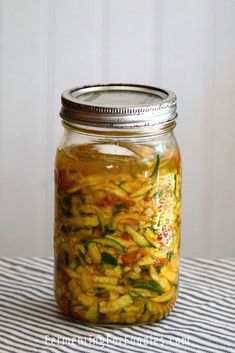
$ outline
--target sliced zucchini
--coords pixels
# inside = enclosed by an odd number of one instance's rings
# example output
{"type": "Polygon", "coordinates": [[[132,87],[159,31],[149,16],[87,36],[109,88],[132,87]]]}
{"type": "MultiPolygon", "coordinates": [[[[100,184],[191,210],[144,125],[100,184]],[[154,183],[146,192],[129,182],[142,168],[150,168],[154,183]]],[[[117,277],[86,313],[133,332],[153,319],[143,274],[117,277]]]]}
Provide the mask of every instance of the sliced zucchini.
{"type": "Polygon", "coordinates": [[[174,294],[174,291],[173,290],[169,290],[169,291],[164,293],[161,295],[151,299],[152,301],[156,302],[161,303],[171,300],[174,294]]]}
{"type": "Polygon", "coordinates": [[[152,176],[157,175],[160,163],[160,155],[158,154],[157,153],[157,157],[155,165],[153,170],[150,176],[150,177],[154,177],[152,176]]]}
{"type": "Polygon", "coordinates": [[[87,247],[88,253],[88,254],[92,260],[94,262],[92,263],[99,264],[101,261],[101,254],[98,248],[96,243],[92,242],[90,242],[87,247]]]}
{"type": "Polygon", "coordinates": [[[127,225],[125,225],[125,228],[126,232],[130,234],[135,242],[136,242],[136,244],[142,247],[146,247],[151,245],[150,244],[143,235],[134,230],[131,226],[127,225]]]}
{"type": "Polygon", "coordinates": [[[174,271],[170,269],[169,268],[166,264],[161,270],[161,274],[166,278],[167,278],[167,280],[174,284],[177,284],[178,275],[177,272],[174,271]]]}
{"type": "Polygon", "coordinates": [[[129,294],[126,294],[113,301],[109,302],[102,302],[101,301],[99,310],[101,314],[102,313],[114,312],[123,308],[126,306],[130,305],[133,303],[133,299],[132,298],[129,294]]]}
{"type": "Polygon", "coordinates": [[[151,265],[149,268],[149,272],[152,279],[158,282],[161,286],[164,292],[168,292],[171,288],[171,286],[169,282],[162,274],[158,274],[155,266],[151,265]]]}
{"type": "Polygon", "coordinates": [[[116,292],[123,294],[121,293],[125,293],[126,289],[124,286],[115,285],[111,284],[101,283],[93,283],[93,287],[95,288],[99,288],[106,289],[112,291],[118,291],[116,292]]]}
{"type": "Polygon", "coordinates": [[[93,192],[94,191],[98,190],[102,190],[114,195],[115,195],[120,198],[125,198],[127,197],[127,193],[119,187],[115,185],[110,183],[111,184],[105,185],[98,185],[94,187],[92,187],[93,192]]]}
{"type": "Polygon", "coordinates": [[[155,259],[165,259],[166,257],[166,255],[163,249],[159,249],[152,247],[146,247],[145,249],[145,253],[148,255],[152,256],[155,259]]]}
{"type": "Polygon", "coordinates": [[[150,300],[146,303],[147,309],[151,314],[162,316],[164,313],[164,309],[161,304],[154,302],[151,300],[150,300]]]}
{"type": "Polygon", "coordinates": [[[93,323],[97,323],[99,318],[99,305],[97,300],[96,302],[91,305],[86,312],[84,316],[87,321],[88,319],[88,321],[93,323]]]}
{"type": "Polygon", "coordinates": [[[130,182],[122,182],[119,186],[121,189],[128,193],[131,193],[132,189],[131,184],[130,182]]]}
{"type": "Polygon", "coordinates": [[[117,236],[113,235],[107,235],[106,238],[111,239],[118,242],[119,243],[124,247],[128,248],[132,245],[135,244],[132,239],[129,240],[123,239],[117,236]]]}
{"type": "Polygon", "coordinates": [[[92,215],[80,216],[74,217],[74,224],[78,227],[82,227],[80,228],[87,227],[97,227],[99,224],[99,220],[97,216],[98,215],[90,214],[92,215]]]}
{"type": "Polygon", "coordinates": [[[149,226],[145,231],[144,234],[145,238],[148,240],[151,245],[155,247],[159,247],[159,241],[157,240],[157,236],[155,234],[150,228],[149,226]]]}
{"type": "Polygon", "coordinates": [[[90,307],[97,299],[96,297],[92,295],[89,295],[81,293],[77,296],[77,299],[82,305],[86,307],[90,307]]]}
{"type": "Polygon", "coordinates": [[[150,280],[145,281],[141,280],[137,280],[129,279],[129,281],[133,286],[135,288],[140,288],[145,289],[149,291],[153,292],[159,295],[161,295],[163,292],[161,285],[155,280],[152,279],[150,280]]]}
{"type": "Polygon", "coordinates": [[[148,192],[154,187],[152,186],[154,185],[151,184],[147,185],[141,188],[130,195],[132,198],[136,198],[140,196],[144,195],[148,192]]]}
{"type": "Polygon", "coordinates": [[[117,266],[116,266],[112,268],[105,268],[105,275],[112,277],[116,277],[120,278],[122,275],[123,271],[121,266],[119,265],[117,266]]]}
{"type": "Polygon", "coordinates": [[[152,298],[156,296],[156,294],[155,293],[150,291],[146,289],[138,288],[133,288],[133,290],[128,293],[134,298],[137,297],[148,298],[152,298]]]}
{"type": "Polygon", "coordinates": [[[148,255],[147,255],[143,257],[138,261],[138,265],[143,266],[147,266],[152,265],[155,261],[155,260],[152,256],[148,255]]]}
{"type": "Polygon", "coordinates": [[[94,275],[93,274],[92,279],[94,282],[104,284],[102,283],[109,284],[114,284],[114,285],[118,283],[118,279],[117,277],[113,277],[101,276],[94,275]]]}
{"type": "Polygon", "coordinates": [[[71,269],[68,267],[66,267],[65,270],[68,275],[72,278],[80,278],[80,274],[79,274],[75,271],[71,269]]]}
{"type": "Polygon", "coordinates": [[[106,238],[93,238],[91,242],[99,243],[104,245],[105,246],[114,248],[122,252],[124,252],[124,248],[121,244],[120,245],[117,241],[106,238]]]}

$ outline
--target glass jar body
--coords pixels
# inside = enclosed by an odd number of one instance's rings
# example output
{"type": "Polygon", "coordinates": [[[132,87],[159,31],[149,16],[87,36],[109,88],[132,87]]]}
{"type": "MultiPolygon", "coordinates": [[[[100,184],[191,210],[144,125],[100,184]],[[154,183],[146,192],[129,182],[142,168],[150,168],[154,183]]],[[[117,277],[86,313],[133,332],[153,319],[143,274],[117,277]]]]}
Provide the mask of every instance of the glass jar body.
{"type": "Polygon", "coordinates": [[[55,262],[54,280],[55,296],[59,307],[65,316],[84,322],[106,325],[142,324],[158,321],[167,315],[173,307],[177,297],[178,285],[180,241],[181,187],[181,160],[178,146],[172,131],[154,135],[108,131],[98,132],[79,129],[74,130],[65,126],[65,134],[57,150],[55,168],[55,227],[54,246],[55,262]]]}

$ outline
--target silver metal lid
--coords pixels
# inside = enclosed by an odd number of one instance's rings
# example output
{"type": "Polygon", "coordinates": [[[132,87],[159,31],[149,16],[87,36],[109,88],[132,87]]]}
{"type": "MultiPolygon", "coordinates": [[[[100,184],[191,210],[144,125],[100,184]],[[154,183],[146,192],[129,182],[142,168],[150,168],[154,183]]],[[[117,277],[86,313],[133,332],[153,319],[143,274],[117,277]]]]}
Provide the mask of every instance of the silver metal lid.
{"type": "Polygon", "coordinates": [[[150,86],[130,84],[100,84],[98,85],[92,85],[82,86],[67,90],[63,92],[61,97],[62,105],[60,115],[64,120],[80,125],[115,128],[133,128],[149,126],[168,123],[176,119],[176,96],[173,92],[150,86]]]}

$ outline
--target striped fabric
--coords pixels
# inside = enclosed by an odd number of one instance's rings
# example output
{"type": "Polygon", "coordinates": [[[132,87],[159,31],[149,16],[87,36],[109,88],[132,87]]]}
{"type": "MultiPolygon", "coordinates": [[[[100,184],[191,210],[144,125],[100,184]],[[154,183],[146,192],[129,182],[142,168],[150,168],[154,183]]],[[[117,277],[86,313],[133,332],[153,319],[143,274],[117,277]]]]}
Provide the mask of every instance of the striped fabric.
{"type": "Polygon", "coordinates": [[[53,263],[51,259],[33,258],[0,258],[0,353],[10,352],[15,353],[28,352],[33,353],[84,352],[144,352],[149,353],[156,352],[163,353],[192,352],[190,353],[207,352],[215,353],[220,352],[235,352],[235,259],[206,260],[202,259],[182,259],[181,267],[180,295],[174,310],[167,318],[158,323],[150,325],[132,326],[121,328],[113,328],[93,326],[86,326],[65,320],[58,310],[53,297],[53,282],[52,271],[53,263]]]}

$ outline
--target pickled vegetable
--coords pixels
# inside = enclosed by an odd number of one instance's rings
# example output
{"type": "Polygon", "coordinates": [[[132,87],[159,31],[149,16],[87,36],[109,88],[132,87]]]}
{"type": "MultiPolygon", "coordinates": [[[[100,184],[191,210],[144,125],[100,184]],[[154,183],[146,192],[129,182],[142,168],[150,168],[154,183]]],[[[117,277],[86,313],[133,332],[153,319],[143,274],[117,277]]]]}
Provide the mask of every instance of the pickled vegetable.
{"type": "Polygon", "coordinates": [[[66,316],[82,321],[98,324],[126,324],[155,322],[166,316],[173,307],[177,296],[180,238],[180,207],[181,167],[180,156],[177,148],[156,151],[155,147],[140,145],[124,145],[125,150],[129,150],[130,154],[122,155],[102,153],[98,145],[65,146],[57,151],[55,176],[56,180],[55,207],[56,214],[55,231],[55,294],[59,307],[66,316]]]}

